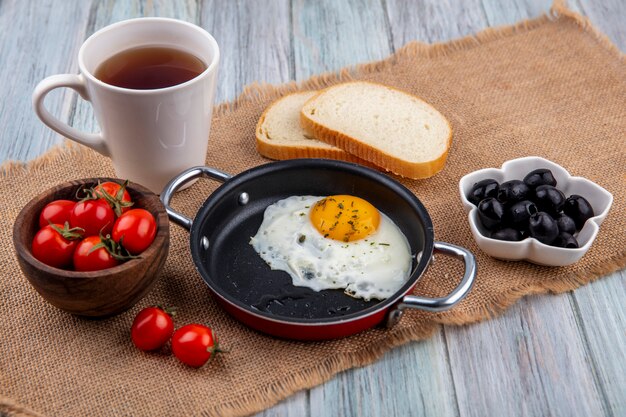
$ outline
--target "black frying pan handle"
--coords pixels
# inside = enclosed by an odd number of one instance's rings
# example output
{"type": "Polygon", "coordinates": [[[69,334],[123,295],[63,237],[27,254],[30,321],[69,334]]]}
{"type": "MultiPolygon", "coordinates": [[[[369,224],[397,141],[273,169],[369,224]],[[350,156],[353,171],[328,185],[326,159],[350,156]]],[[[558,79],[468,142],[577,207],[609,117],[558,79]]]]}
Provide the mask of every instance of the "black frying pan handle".
{"type": "Polygon", "coordinates": [[[165,187],[161,194],[160,199],[164,206],[171,221],[191,231],[193,220],[171,208],[169,204],[174,193],[182,186],[195,178],[204,177],[214,179],[221,182],[225,182],[231,178],[231,175],[215,169],[203,166],[198,166],[187,169],[172,179],[165,187]]]}
{"type": "Polygon", "coordinates": [[[442,242],[434,242],[434,252],[437,253],[457,258],[463,261],[465,266],[465,271],[461,281],[453,291],[444,297],[436,298],[432,298],[409,295],[403,297],[399,303],[388,312],[387,319],[387,326],[390,327],[397,323],[404,309],[411,308],[435,312],[445,311],[451,308],[461,301],[469,292],[472,287],[475,280],[477,268],[475,256],[468,250],[462,247],[442,242]]]}

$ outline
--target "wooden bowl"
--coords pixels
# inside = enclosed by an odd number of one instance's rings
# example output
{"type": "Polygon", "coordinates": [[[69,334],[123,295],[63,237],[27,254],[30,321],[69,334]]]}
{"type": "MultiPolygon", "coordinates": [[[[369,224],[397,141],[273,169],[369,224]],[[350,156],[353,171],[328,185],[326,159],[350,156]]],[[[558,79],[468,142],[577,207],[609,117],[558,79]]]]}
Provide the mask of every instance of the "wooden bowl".
{"type": "Polygon", "coordinates": [[[31,284],[43,298],[51,304],[67,312],[81,316],[98,317],[110,316],[127,310],[140,300],[150,289],[156,280],[166,260],[169,248],[169,223],[165,209],[157,196],[146,188],[134,183],[129,183],[127,189],[134,203],[133,208],[144,208],[153,214],[157,223],[157,232],[153,243],[136,259],[132,259],[112,268],[99,271],[81,272],[61,269],[49,266],[36,259],[32,254],[31,247],[33,238],[39,228],[38,221],[40,212],[46,204],[58,199],[74,200],[78,189],[95,186],[98,182],[113,181],[120,183],[120,179],[104,178],[90,178],[68,182],[57,186],[33,198],[20,212],[15,222],[13,232],[13,240],[19,264],[24,274],[31,284]]]}

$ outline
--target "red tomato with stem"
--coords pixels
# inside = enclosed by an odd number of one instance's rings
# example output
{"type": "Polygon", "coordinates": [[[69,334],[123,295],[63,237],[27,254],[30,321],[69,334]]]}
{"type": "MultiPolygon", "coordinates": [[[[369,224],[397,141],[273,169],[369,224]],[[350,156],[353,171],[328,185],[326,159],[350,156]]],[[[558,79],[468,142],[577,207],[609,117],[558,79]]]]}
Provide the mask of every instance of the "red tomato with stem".
{"type": "Polygon", "coordinates": [[[175,331],[172,337],[172,351],[177,358],[184,363],[192,367],[198,368],[202,366],[212,357],[217,353],[226,351],[219,348],[218,342],[211,328],[200,324],[188,324],[175,331]]]}
{"type": "Polygon", "coordinates": [[[116,220],[112,230],[112,238],[115,242],[120,243],[131,255],[138,255],[150,246],[155,237],[157,228],[154,216],[148,211],[144,209],[132,209],[125,213],[116,220]]]}
{"type": "Polygon", "coordinates": [[[50,223],[63,225],[65,222],[69,222],[72,210],[76,203],[75,201],[65,200],[56,200],[47,204],[40,213],[39,220],[39,227],[42,228],[50,224],[50,223]]]}
{"type": "Polygon", "coordinates": [[[155,306],[145,308],[138,313],[133,322],[131,329],[131,338],[135,346],[139,349],[145,351],[149,351],[158,349],[165,345],[172,335],[174,330],[174,326],[172,318],[173,313],[173,309],[163,308],[155,306]]]}
{"type": "Polygon", "coordinates": [[[70,226],[75,227],[79,227],[85,230],[85,236],[94,236],[110,234],[115,222],[115,215],[113,210],[106,201],[101,199],[95,200],[88,199],[88,200],[79,201],[74,207],[70,216],[70,226]]]}
{"type": "Polygon", "coordinates": [[[110,252],[106,245],[99,236],[90,236],[83,239],[76,248],[73,255],[73,260],[75,271],[95,271],[113,267],[119,264],[119,262],[110,252]]]}
{"type": "Polygon", "coordinates": [[[123,185],[109,181],[97,185],[94,190],[96,196],[101,196],[101,198],[108,202],[117,216],[121,216],[124,212],[128,211],[133,204],[131,197],[126,188],[128,181],[125,181],[123,185]]]}
{"type": "Polygon", "coordinates": [[[64,225],[56,224],[49,224],[38,231],[35,235],[31,246],[33,256],[40,261],[50,266],[58,268],[66,268],[71,266],[74,252],[79,243],[78,239],[82,237],[80,229],[70,229],[68,223],[64,225]]]}

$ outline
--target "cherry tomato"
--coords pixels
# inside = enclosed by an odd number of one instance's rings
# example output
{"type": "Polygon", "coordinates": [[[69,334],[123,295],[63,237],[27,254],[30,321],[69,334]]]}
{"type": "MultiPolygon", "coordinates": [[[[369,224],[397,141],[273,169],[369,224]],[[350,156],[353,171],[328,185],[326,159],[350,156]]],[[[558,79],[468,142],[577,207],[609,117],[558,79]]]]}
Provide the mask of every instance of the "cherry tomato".
{"type": "Polygon", "coordinates": [[[39,227],[42,228],[50,224],[50,223],[63,225],[65,222],[69,222],[70,218],[71,212],[76,203],[75,201],[65,200],[56,200],[47,204],[42,210],[39,217],[39,227]]]}
{"type": "Polygon", "coordinates": [[[115,242],[120,243],[131,255],[138,255],[150,246],[155,237],[157,228],[154,216],[148,211],[144,209],[132,209],[118,218],[115,223],[112,230],[112,238],[115,242]]]}
{"type": "Polygon", "coordinates": [[[174,330],[174,326],[170,311],[156,306],[145,308],[139,312],[135,318],[131,328],[131,338],[136,347],[142,350],[147,351],[159,349],[169,340],[172,335],[174,330]]]}
{"type": "Polygon", "coordinates": [[[172,337],[172,351],[177,358],[184,363],[192,367],[198,368],[204,365],[211,357],[219,352],[225,352],[219,348],[218,342],[213,332],[209,327],[199,324],[188,324],[175,331],[172,337]]]}
{"type": "Polygon", "coordinates": [[[95,187],[95,192],[98,193],[106,192],[111,198],[102,198],[110,204],[117,216],[119,216],[130,209],[133,204],[129,193],[126,189],[126,183],[122,185],[110,181],[102,183],[95,187]]]}
{"type": "Polygon", "coordinates": [[[119,264],[119,261],[113,257],[109,251],[105,248],[100,236],[90,236],[85,238],[79,243],[74,252],[73,259],[74,267],[76,271],[95,271],[113,267],[119,264]],[[94,250],[92,250],[94,246],[103,244],[94,250]]]}
{"type": "Polygon", "coordinates": [[[113,210],[105,200],[97,199],[99,200],[84,200],[77,203],[73,209],[70,218],[70,225],[73,227],[79,227],[85,230],[85,236],[97,236],[100,234],[105,235],[110,234],[115,222],[115,215],[113,210]]]}
{"type": "Polygon", "coordinates": [[[34,257],[45,264],[58,268],[66,268],[71,266],[74,251],[78,244],[79,234],[69,229],[67,222],[65,226],[58,224],[49,224],[38,231],[35,235],[32,244],[32,252],[34,257]]]}

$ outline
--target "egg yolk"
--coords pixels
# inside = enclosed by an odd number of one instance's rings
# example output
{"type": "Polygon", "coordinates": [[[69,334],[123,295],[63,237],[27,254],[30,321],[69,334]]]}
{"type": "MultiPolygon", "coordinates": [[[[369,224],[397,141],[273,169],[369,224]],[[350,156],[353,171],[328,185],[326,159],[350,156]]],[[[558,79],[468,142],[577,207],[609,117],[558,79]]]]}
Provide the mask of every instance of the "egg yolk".
{"type": "Polygon", "coordinates": [[[310,215],[310,219],[314,227],[325,237],[340,241],[347,242],[363,239],[376,231],[380,222],[380,215],[377,209],[371,204],[365,200],[358,197],[347,195],[333,195],[320,200],[311,208],[310,215]]]}

